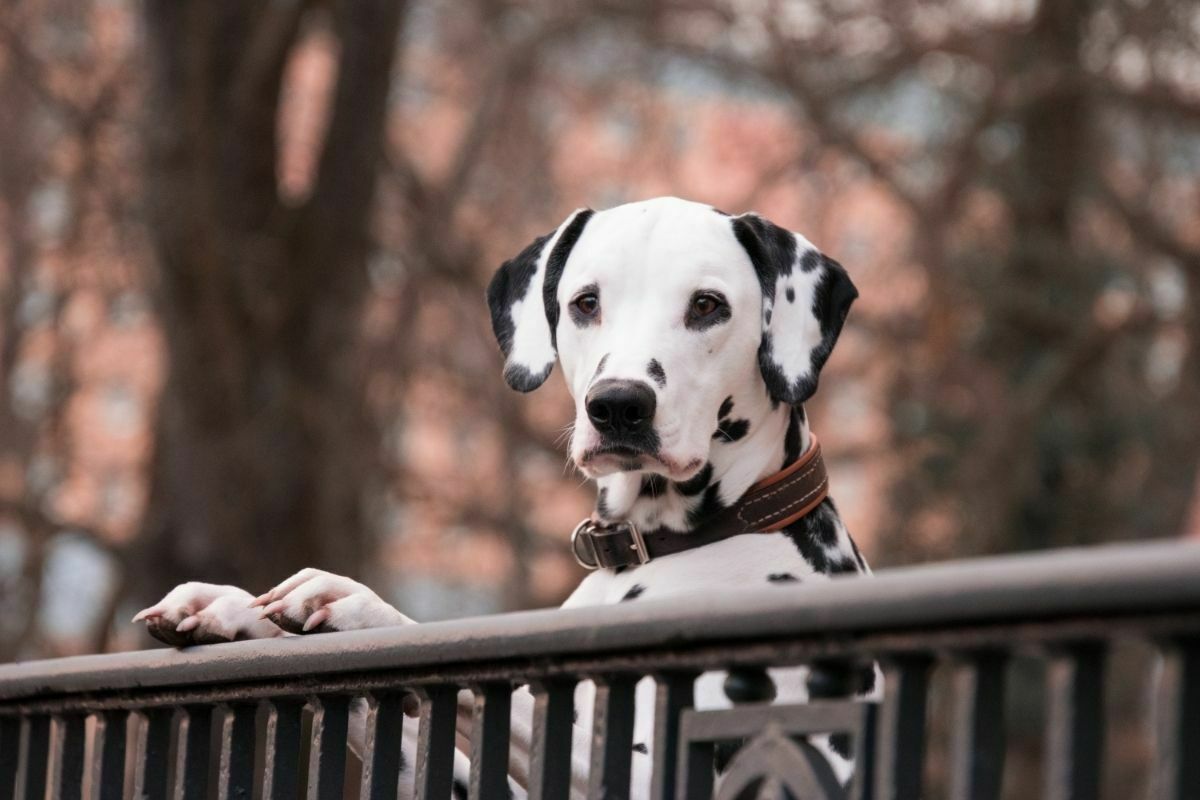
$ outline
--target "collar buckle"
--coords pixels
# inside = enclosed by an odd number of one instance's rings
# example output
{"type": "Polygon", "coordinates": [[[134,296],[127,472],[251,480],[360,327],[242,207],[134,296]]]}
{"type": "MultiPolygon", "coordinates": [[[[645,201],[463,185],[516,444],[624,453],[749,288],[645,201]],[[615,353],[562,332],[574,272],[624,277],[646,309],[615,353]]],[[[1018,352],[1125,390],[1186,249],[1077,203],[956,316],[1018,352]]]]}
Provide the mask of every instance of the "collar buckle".
{"type": "Polygon", "coordinates": [[[571,535],[571,550],[576,561],[585,568],[591,570],[645,564],[651,560],[642,534],[632,522],[622,521],[607,523],[586,518],[577,525],[571,535]]]}

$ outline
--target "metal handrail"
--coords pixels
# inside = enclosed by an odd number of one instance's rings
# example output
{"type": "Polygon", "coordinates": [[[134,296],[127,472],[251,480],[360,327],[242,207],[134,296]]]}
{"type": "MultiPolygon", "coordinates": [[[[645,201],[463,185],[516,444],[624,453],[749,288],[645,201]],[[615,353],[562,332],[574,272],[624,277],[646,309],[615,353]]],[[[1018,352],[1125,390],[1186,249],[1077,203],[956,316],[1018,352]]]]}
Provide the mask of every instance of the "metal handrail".
{"type": "Polygon", "coordinates": [[[1117,618],[1151,612],[1200,611],[1200,543],[1156,542],[965,560],[886,570],[867,580],[845,576],[801,585],[715,592],[680,600],[666,599],[597,607],[516,612],[451,621],[291,638],[248,641],[178,650],[160,649],[131,653],[83,656],[0,665],[0,703],[51,694],[194,685],[445,665],[462,665],[518,659],[683,648],[695,644],[914,630],[929,633],[942,628],[1072,618],[1117,618]]]}
{"type": "Polygon", "coordinates": [[[516,686],[529,685],[533,726],[523,767],[532,799],[567,798],[572,755],[588,759],[586,795],[607,800],[631,797],[632,751],[652,757],[647,797],[682,800],[751,791],[765,779],[807,798],[917,798],[922,789],[930,674],[940,664],[953,670],[955,702],[947,775],[952,798],[997,798],[1004,777],[1006,672],[1011,655],[1023,651],[1046,663],[1045,790],[1050,799],[1096,797],[1103,772],[1106,662],[1114,641],[1126,636],[1155,648],[1160,664],[1144,676],[1156,686],[1153,798],[1175,800],[1200,796],[1200,543],[1160,542],[979,559],[883,571],[870,580],[853,576],[580,609],[522,612],[455,621],[197,647],[35,661],[0,666],[0,797],[79,797],[88,780],[104,800],[125,797],[127,747],[136,796],[206,798],[212,765],[220,764],[218,796],[289,800],[306,788],[309,797],[342,798],[352,698],[367,700],[360,798],[393,800],[399,779],[409,780],[418,798],[443,800],[451,795],[457,736],[470,739],[470,795],[477,798],[502,797],[509,777],[509,714],[516,686]],[[776,691],[766,667],[806,666],[809,703],[766,704],[776,691]],[[852,744],[857,767],[849,787],[842,787],[812,738],[818,731],[852,744]],[[636,685],[643,676],[655,677],[656,709],[651,744],[633,742],[636,685]],[[725,692],[733,708],[705,710],[694,696],[697,674],[728,669],[725,692]],[[582,732],[572,725],[576,686],[594,680],[594,727],[582,732]],[[420,736],[403,739],[403,710],[419,698],[420,736]],[[863,697],[877,664],[885,679],[878,703],[863,697]],[[312,718],[309,749],[301,747],[304,715],[312,718]],[[400,741],[412,746],[406,769],[400,741]],[[722,757],[732,739],[745,744],[722,757]]]}

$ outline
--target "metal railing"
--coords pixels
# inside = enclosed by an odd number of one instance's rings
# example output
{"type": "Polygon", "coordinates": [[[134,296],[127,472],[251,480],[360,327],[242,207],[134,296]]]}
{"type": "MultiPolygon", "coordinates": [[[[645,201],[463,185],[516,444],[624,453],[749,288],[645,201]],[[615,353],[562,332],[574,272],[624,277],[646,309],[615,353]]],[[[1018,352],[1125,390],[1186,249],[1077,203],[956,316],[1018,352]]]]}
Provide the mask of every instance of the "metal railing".
{"type": "Polygon", "coordinates": [[[1162,800],[1200,797],[1200,546],[1149,544],[988,559],[886,571],[871,579],[847,579],[595,608],[530,612],[386,629],[14,664],[0,667],[0,798],[82,797],[267,798],[394,798],[401,770],[400,740],[406,697],[419,697],[419,732],[415,767],[416,797],[451,798],[456,724],[469,726],[470,796],[487,799],[507,796],[510,694],[518,684],[532,686],[535,702],[527,781],[532,798],[568,797],[574,686],[586,678],[596,685],[588,797],[628,797],[636,682],[648,674],[657,678],[650,796],[657,798],[857,797],[884,800],[921,797],[927,752],[929,678],[935,666],[951,670],[954,700],[944,764],[949,797],[974,800],[998,798],[1004,770],[1006,663],[1015,653],[1032,654],[1046,664],[1043,795],[1054,799],[1099,797],[1105,757],[1105,662],[1114,643],[1131,637],[1154,647],[1158,666],[1142,675],[1154,687],[1151,795],[1162,800]],[[817,762],[805,734],[849,734],[858,764],[849,787],[839,786],[817,762]],[[808,665],[813,702],[791,706],[761,702],[773,692],[765,667],[808,665]],[[361,782],[346,789],[348,711],[355,698],[368,698],[361,782]],[[731,670],[725,687],[734,705],[724,710],[692,709],[694,679],[707,670],[731,670]],[[885,687],[879,703],[856,700],[847,676],[874,662],[881,666],[885,687]],[[460,691],[475,691],[474,713],[461,723],[460,691]],[[714,790],[714,758],[724,765],[714,790]]]}

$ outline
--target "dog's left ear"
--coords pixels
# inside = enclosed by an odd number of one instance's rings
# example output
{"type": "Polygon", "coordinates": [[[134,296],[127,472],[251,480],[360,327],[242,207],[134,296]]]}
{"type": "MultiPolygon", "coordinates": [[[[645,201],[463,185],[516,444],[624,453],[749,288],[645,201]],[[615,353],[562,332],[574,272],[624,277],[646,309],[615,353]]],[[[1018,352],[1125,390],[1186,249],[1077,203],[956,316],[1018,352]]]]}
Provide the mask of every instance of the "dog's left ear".
{"type": "Polygon", "coordinates": [[[859,294],[842,266],[816,249],[804,237],[786,230],[755,214],[746,214],[732,219],[734,233],[747,252],[756,271],[763,294],[762,339],[758,354],[760,368],[770,395],[778,401],[794,405],[806,401],[816,391],[819,375],[837,340],[849,309],[859,294]]]}
{"type": "Polygon", "coordinates": [[[511,387],[522,392],[528,392],[540,386],[550,374],[557,356],[556,331],[559,314],[557,295],[558,284],[570,253],[593,213],[591,209],[578,209],[553,231],[536,239],[515,257],[503,263],[488,286],[487,297],[494,334],[506,359],[504,377],[511,387]]]}

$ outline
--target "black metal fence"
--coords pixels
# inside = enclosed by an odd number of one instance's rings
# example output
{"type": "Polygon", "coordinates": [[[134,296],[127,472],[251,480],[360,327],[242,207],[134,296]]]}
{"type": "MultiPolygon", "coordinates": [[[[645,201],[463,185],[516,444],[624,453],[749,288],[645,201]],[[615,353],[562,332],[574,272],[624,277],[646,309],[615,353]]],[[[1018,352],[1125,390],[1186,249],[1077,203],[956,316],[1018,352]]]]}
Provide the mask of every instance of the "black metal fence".
{"type": "Polygon", "coordinates": [[[930,757],[945,763],[945,792],[956,800],[996,799],[1004,776],[1006,662],[1020,652],[1046,664],[1043,796],[1052,800],[1100,797],[1105,749],[1105,660],[1115,642],[1131,638],[1151,645],[1160,658],[1140,676],[1154,692],[1149,794],[1162,800],[1200,797],[1200,546],[1155,544],[993,559],[889,571],[870,579],[846,579],[590,609],[543,611],[389,629],[0,666],[0,797],[287,798],[395,798],[400,771],[414,768],[417,798],[454,797],[452,766],[457,726],[469,728],[460,745],[471,753],[469,796],[489,800],[507,796],[510,692],[527,683],[536,698],[526,782],[532,798],[568,798],[574,685],[585,678],[597,685],[587,797],[629,797],[635,684],[647,674],[656,677],[651,798],[917,798],[930,757]],[[950,665],[954,700],[946,753],[927,752],[929,676],[950,665]],[[839,785],[805,737],[831,732],[850,736],[858,766],[849,787],[839,785]],[[764,702],[773,693],[765,666],[812,667],[812,702],[791,706],[764,702]],[[361,782],[347,781],[347,719],[354,698],[368,698],[361,782]],[[693,709],[693,681],[707,670],[731,670],[725,688],[734,704],[726,710],[693,709]],[[881,665],[885,689],[879,703],[855,700],[849,677],[874,661],[881,665]],[[402,763],[400,744],[406,698],[420,699],[416,765],[402,763]],[[474,713],[461,715],[460,690],[475,692],[474,713]],[[723,765],[714,787],[714,758],[723,765]]]}

